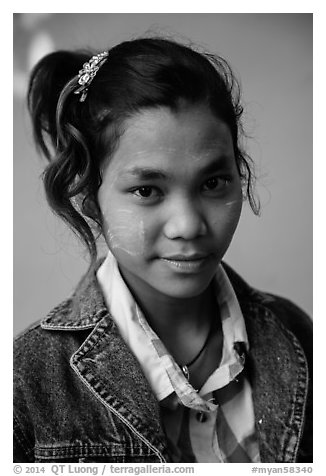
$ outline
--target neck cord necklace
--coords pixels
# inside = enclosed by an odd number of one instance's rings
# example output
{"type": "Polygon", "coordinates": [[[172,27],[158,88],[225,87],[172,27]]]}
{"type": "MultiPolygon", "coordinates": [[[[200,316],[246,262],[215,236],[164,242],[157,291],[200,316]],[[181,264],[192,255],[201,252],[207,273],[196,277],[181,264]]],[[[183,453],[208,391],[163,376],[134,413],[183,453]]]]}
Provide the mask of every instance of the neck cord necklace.
{"type": "Polygon", "coordinates": [[[190,376],[189,367],[191,366],[197,361],[204,351],[208,343],[210,337],[212,333],[213,325],[211,324],[208,334],[204,343],[198,354],[188,363],[183,365],[180,365],[180,367],[184,375],[188,381],[190,376]]]}

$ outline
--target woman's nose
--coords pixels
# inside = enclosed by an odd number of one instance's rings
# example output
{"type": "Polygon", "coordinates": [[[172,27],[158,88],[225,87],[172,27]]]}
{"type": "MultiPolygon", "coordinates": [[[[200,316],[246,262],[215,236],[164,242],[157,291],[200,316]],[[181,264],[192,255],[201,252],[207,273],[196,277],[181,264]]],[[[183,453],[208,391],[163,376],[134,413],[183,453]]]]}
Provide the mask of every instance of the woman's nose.
{"type": "Polygon", "coordinates": [[[170,207],[168,213],[168,218],[164,227],[164,233],[167,238],[172,239],[178,239],[191,240],[204,235],[207,230],[205,219],[200,209],[200,207],[188,199],[184,198],[184,199],[177,200],[170,204],[170,207]]]}

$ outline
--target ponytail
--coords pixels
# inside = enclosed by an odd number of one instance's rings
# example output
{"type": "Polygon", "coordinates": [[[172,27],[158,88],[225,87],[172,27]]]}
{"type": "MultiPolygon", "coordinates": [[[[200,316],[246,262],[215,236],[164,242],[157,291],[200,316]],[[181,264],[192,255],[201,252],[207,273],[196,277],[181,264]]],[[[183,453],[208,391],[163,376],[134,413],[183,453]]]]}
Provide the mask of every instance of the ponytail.
{"type": "Polygon", "coordinates": [[[27,101],[28,109],[32,119],[34,137],[36,144],[49,161],[51,156],[48,146],[49,139],[53,147],[56,147],[57,138],[56,115],[57,106],[60,95],[65,86],[71,79],[77,75],[81,65],[87,55],[65,51],[57,51],[46,56],[38,62],[32,71],[30,79],[27,97],[27,101]]]}
{"type": "Polygon", "coordinates": [[[100,181],[97,170],[92,163],[86,139],[81,129],[80,104],[72,91],[76,87],[78,79],[78,72],[89,57],[89,53],[78,52],[58,51],[45,56],[35,67],[31,74],[27,98],[28,109],[32,120],[34,138],[36,145],[41,151],[49,162],[43,174],[43,179],[47,200],[53,211],[63,219],[77,233],[87,246],[92,258],[96,258],[96,246],[92,230],[84,217],[85,215],[99,223],[99,215],[98,211],[94,214],[94,206],[90,207],[89,202],[90,197],[97,203],[96,194],[100,181]],[[90,179],[93,174],[93,180],[90,179]]]}

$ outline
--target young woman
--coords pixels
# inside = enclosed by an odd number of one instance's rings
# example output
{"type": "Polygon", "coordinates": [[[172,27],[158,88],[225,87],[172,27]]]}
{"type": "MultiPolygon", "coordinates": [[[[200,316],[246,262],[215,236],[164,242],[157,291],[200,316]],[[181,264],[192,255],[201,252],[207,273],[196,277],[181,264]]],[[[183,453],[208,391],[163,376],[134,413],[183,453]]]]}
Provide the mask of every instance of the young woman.
{"type": "Polygon", "coordinates": [[[43,176],[49,205],[81,236],[90,251],[91,266],[71,297],[50,312],[47,317],[27,330],[15,340],[14,460],[18,462],[80,461],[143,462],[312,462],[311,358],[311,320],[288,300],[254,290],[222,261],[238,223],[244,198],[257,214],[258,207],[253,194],[251,160],[240,147],[242,108],[237,84],[226,60],[161,38],[146,38],[122,43],[95,56],[80,52],[55,52],[38,62],[31,76],[28,99],[36,143],[50,162],[43,176]],[[109,251],[104,260],[97,261],[96,235],[100,232],[105,238],[109,251]]]}

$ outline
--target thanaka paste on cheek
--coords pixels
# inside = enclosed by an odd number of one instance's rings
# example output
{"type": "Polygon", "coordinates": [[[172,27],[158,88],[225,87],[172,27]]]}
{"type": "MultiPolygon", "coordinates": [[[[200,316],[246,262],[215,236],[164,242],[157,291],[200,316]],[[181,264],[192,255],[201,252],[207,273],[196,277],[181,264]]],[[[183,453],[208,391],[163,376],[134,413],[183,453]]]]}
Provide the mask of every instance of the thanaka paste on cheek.
{"type": "Polygon", "coordinates": [[[221,220],[230,225],[230,232],[232,236],[238,224],[241,212],[242,204],[242,196],[241,198],[233,200],[227,202],[223,205],[219,214],[217,214],[217,218],[212,221],[213,226],[220,224],[221,220]],[[223,211],[223,207],[225,207],[224,214],[223,211]]]}
{"type": "Polygon", "coordinates": [[[114,164],[110,164],[110,178],[105,188],[100,189],[100,199],[103,204],[102,213],[104,224],[104,233],[107,244],[112,252],[120,250],[131,256],[139,256],[144,254],[145,249],[145,231],[144,224],[142,219],[138,220],[136,219],[132,210],[122,208],[113,210],[107,205],[111,202],[106,193],[114,188],[114,185],[119,178],[119,173],[111,166],[114,164]]]}
{"type": "Polygon", "coordinates": [[[233,200],[226,203],[225,202],[225,206],[231,207],[233,205],[237,203],[242,202],[242,199],[237,199],[239,200],[233,200]]]}
{"type": "Polygon", "coordinates": [[[112,225],[107,228],[106,235],[108,245],[112,252],[117,251],[122,251],[132,256],[139,256],[144,254],[146,249],[145,242],[145,229],[143,220],[135,222],[132,215],[132,211],[128,210],[118,210],[118,213],[123,220],[112,225]]]}

